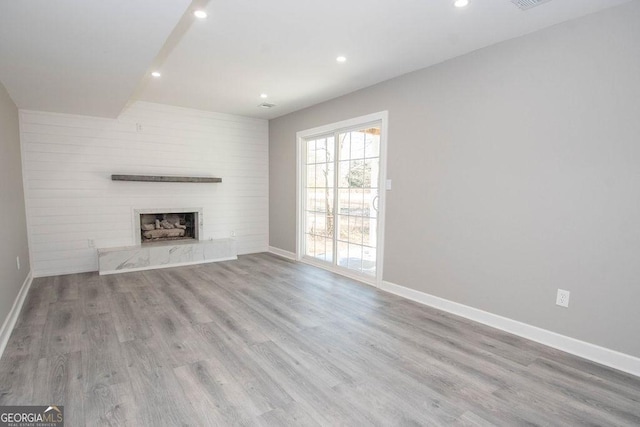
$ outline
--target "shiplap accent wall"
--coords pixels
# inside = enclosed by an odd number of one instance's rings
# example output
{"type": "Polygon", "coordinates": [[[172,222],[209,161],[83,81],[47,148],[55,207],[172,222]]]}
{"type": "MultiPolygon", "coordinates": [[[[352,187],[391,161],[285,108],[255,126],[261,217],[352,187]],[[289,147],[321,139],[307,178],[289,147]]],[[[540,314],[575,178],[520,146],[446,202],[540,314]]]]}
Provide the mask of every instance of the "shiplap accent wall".
{"type": "Polygon", "coordinates": [[[21,110],[20,117],[29,238],[34,276],[44,276],[97,270],[96,248],[134,245],[133,210],[144,208],[171,208],[202,207],[204,223],[202,239],[230,237],[235,232],[239,254],[268,251],[268,121],[143,102],[135,102],[116,119],[111,119],[21,110]],[[128,174],[210,176],[222,177],[223,183],[188,183],[120,182],[111,180],[111,174],[128,174]]]}

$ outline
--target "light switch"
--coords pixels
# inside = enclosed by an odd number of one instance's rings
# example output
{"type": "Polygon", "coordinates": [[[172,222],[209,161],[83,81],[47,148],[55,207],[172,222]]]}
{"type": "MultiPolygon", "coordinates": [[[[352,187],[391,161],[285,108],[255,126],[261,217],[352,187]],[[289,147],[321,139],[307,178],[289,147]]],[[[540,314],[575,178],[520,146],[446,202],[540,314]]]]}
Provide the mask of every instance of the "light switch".
{"type": "Polygon", "coordinates": [[[392,181],[391,179],[387,179],[386,182],[386,190],[391,190],[392,188],[392,181]]]}

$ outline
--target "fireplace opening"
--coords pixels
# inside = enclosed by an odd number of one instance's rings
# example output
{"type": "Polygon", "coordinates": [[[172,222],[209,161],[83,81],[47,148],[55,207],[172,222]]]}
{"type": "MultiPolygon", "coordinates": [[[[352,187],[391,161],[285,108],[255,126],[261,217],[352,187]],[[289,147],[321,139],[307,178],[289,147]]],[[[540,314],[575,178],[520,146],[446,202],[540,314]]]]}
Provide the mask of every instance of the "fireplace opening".
{"type": "Polygon", "coordinates": [[[180,240],[197,239],[197,212],[182,212],[178,213],[150,213],[140,214],[140,224],[141,242],[142,244],[154,242],[180,240]]]}

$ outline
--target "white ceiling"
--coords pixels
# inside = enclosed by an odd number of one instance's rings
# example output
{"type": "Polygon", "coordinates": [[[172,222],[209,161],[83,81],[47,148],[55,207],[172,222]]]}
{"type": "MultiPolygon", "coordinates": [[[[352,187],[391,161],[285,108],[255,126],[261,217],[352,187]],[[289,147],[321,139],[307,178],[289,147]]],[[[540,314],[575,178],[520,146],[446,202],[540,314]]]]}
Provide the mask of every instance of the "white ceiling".
{"type": "Polygon", "coordinates": [[[473,0],[465,10],[452,7],[453,0],[326,0],[315,2],[293,0],[201,0],[190,5],[190,0],[0,0],[0,79],[20,108],[114,117],[131,100],[141,100],[261,118],[273,118],[513,37],[517,37],[558,23],[630,1],[626,0],[553,0],[523,13],[508,0],[473,0]],[[197,3],[203,5],[210,16],[201,22],[190,14],[197,3]],[[257,107],[263,101],[277,104],[272,110],[257,107]],[[160,79],[150,77],[149,72],[156,68],[163,73],[160,79]],[[339,54],[349,58],[343,65],[334,61],[339,54]],[[270,94],[267,100],[260,99],[260,93],[270,94]]]}
{"type": "Polygon", "coordinates": [[[110,117],[115,117],[120,113],[187,8],[192,0],[0,0],[0,79],[19,108],[110,117]]]}

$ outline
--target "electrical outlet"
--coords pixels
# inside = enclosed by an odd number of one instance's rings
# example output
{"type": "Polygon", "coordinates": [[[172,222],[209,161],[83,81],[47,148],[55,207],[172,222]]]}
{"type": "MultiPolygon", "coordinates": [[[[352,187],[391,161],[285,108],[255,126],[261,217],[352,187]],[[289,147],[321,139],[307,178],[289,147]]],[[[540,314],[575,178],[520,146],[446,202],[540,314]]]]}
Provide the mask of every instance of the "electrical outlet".
{"type": "Polygon", "coordinates": [[[139,134],[139,132],[143,132],[143,128],[141,123],[136,123],[136,130],[139,134]]]}
{"type": "Polygon", "coordinates": [[[566,290],[558,289],[557,294],[556,304],[563,307],[568,307],[569,305],[570,293],[571,292],[566,290]]]}
{"type": "Polygon", "coordinates": [[[19,270],[21,269],[20,260],[19,256],[17,256],[16,259],[17,269],[19,270]]]}
{"type": "Polygon", "coordinates": [[[88,244],[89,248],[93,248],[95,247],[95,243],[93,239],[89,239],[88,242],[88,244]]]}
{"type": "Polygon", "coordinates": [[[235,231],[231,231],[231,237],[235,237],[236,235],[235,231]]]}

